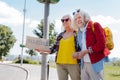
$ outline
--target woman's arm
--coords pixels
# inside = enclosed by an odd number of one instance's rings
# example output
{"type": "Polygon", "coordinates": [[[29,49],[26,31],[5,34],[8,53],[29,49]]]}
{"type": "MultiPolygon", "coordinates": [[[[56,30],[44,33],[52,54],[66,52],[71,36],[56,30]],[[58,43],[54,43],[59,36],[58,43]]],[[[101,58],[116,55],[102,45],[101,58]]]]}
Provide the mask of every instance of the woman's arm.
{"type": "Polygon", "coordinates": [[[79,51],[81,52],[76,52],[73,54],[73,58],[81,59],[84,55],[89,53],[89,52],[88,48],[87,50],[79,51]]]}
{"type": "Polygon", "coordinates": [[[46,50],[36,49],[35,50],[42,53],[51,53],[51,50],[48,48],[44,49],[46,50]]]}

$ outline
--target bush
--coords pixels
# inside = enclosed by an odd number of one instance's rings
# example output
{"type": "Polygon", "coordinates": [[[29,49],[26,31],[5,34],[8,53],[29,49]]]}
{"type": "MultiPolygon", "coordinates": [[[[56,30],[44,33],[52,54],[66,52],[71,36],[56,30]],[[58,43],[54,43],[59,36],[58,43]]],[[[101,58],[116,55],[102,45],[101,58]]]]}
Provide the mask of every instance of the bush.
{"type": "MultiPolygon", "coordinates": [[[[23,63],[29,63],[29,61],[24,59],[23,58],[23,63]]],[[[13,62],[15,63],[21,63],[21,60],[17,60],[15,61],[13,62]]]]}
{"type": "Polygon", "coordinates": [[[113,66],[120,66],[120,60],[113,62],[113,66]]]}
{"type": "MultiPolygon", "coordinates": [[[[23,59],[23,63],[28,64],[39,64],[39,61],[37,61],[31,60],[27,58],[28,59],[23,59]]],[[[19,59],[17,59],[12,62],[14,63],[21,63],[21,60],[19,59]]]]}
{"type": "Polygon", "coordinates": [[[39,64],[39,62],[37,61],[31,60],[30,59],[29,64],[39,64]]]}

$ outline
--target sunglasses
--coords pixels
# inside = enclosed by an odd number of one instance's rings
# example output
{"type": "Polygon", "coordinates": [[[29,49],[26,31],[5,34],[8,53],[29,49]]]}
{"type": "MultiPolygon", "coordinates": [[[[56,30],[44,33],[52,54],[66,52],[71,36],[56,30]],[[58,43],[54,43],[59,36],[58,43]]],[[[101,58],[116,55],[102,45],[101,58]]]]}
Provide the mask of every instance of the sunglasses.
{"type": "Polygon", "coordinates": [[[80,12],[80,9],[77,10],[74,12],[73,13],[74,16],[75,14],[80,12]]]}
{"type": "Polygon", "coordinates": [[[65,21],[68,22],[69,18],[65,19],[61,19],[62,23],[65,21]]]}

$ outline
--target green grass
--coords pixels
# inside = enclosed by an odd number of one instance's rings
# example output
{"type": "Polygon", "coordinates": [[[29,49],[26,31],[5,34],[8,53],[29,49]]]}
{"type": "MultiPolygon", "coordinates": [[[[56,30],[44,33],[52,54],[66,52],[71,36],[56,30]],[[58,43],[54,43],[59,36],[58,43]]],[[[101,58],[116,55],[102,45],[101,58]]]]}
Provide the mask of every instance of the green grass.
{"type": "Polygon", "coordinates": [[[55,68],[56,68],[56,63],[55,62],[51,62],[49,63],[50,67],[55,68]]]}
{"type": "Polygon", "coordinates": [[[105,70],[104,71],[105,75],[104,73],[105,79],[106,80],[120,80],[120,66],[115,66],[105,65],[105,70]]]}

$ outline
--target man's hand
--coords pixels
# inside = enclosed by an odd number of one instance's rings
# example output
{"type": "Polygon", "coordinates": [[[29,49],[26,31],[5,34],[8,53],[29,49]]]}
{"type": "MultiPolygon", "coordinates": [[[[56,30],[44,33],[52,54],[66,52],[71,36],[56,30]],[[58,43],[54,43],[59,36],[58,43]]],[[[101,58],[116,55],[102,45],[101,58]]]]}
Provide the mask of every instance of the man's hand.
{"type": "Polygon", "coordinates": [[[81,59],[84,55],[88,53],[88,50],[82,50],[84,51],[76,52],[73,54],[73,58],[81,59]]]}

